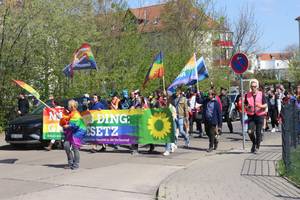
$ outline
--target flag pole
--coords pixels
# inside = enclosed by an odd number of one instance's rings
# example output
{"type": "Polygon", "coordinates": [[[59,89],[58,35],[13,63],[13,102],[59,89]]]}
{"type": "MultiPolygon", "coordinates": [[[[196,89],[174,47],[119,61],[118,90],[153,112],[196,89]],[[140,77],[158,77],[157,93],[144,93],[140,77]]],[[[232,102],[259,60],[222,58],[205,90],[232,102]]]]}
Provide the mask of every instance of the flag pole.
{"type": "Polygon", "coordinates": [[[162,78],[163,80],[163,88],[164,94],[166,94],[165,81],[165,72],[164,63],[163,58],[164,60],[161,50],[160,52],[162,60],[163,67],[164,73],[162,78]]]}
{"type": "Polygon", "coordinates": [[[165,82],[164,74],[162,78],[163,78],[163,90],[166,95],[165,82]]]}
{"type": "Polygon", "coordinates": [[[196,81],[197,93],[199,93],[198,79],[198,75],[197,62],[196,54],[196,50],[195,49],[194,56],[195,60],[195,64],[196,78],[197,80],[196,81]]]}

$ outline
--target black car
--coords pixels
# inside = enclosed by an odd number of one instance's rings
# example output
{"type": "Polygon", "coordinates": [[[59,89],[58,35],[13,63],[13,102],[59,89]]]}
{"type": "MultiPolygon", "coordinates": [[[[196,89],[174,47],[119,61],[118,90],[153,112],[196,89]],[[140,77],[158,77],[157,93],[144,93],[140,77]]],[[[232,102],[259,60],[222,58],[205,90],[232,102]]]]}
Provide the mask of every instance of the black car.
{"type": "Polygon", "coordinates": [[[8,125],[5,131],[5,139],[7,143],[14,144],[32,144],[41,143],[42,141],[42,121],[42,113],[45,106],[41,104],[29,114],[19,117],[13,120],[9,121],[8,125]]]}
{"type": "Polygon", "coordinates": [[[239,113],[235,105],[236,98],[238,97],[238,93],[230,93],[232,94],[228,94],[229,98],[230,98],[230,102],[229,115],[230,119],[233,121],[239,120],[239,113]]]}
{"type": "MultiPolygon", "coordinates": [[[[12,145],[33,144],[40,144],[48,142],[46,141],[48,140],[43,140],[42,136],[43,134],[43,109],[46,107],[42,104],[39,105],[39,106],[30,113],[24,116],[19,117],[13,120],[9,121],[8,125],[5,131],[5,138],[6,142],[12,144],[12,145]]],[[[80,112],[84,110],[83,101],[84,103],[84,98],[80,97],[82,98],[74,98],[78,103],[78,109],[80,112]]],[[[69,99],[65,99],[65,100],[58,102],[58,105],[64,106],[66,109],[68,102],[69,99]]],[[[50,105],[50,102],[45,102],[49,105],[50,105]]],[[[104,100],[101,101],[106,104],[104,100]]]]}

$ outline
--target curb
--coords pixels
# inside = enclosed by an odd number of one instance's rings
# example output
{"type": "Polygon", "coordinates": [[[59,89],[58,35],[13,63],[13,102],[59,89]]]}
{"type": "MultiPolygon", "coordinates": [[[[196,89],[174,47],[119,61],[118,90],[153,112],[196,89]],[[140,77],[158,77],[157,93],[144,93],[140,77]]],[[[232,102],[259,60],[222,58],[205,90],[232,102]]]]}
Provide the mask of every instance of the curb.
{"type": "Polygon", "coordinates": [[[280,176],[291,184],[299,189],[300,189],[300,185],[295,182],[291,180],[287,177],[285,176],[280,176]]]}

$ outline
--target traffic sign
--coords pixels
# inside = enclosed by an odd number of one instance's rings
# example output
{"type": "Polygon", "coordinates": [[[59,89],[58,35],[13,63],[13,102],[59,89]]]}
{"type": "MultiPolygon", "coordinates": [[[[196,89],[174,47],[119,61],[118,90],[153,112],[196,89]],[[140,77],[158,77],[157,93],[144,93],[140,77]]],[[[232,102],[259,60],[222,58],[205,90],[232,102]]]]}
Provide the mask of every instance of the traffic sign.
{"type": "Polygon", "coordinates": [[[248,69],[249,63],[248,59],[246,55],[242,53],[236,53],[236,55],[235,53],[231,59],[230,64],[230,65],[233,70],[236,74],[241,74],[243,73],[248,69]]]}

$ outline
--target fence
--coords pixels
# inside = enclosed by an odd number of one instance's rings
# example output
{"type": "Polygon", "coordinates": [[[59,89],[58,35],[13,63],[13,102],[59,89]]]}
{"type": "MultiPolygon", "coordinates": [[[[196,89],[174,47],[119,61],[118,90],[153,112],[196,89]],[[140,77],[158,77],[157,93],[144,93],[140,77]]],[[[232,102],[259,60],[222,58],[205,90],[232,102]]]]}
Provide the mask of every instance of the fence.
{"type": "Polygon", "coordinates": [[[285,166],[287,171],[289,171],[294,165],[293,166],[294,159],[291,158],[291,154],[295,152],[299,152],[298,158],[299,157],[300,159],[300,110],[297,106],[295,102],[291,102],[291,104],[284,105],[282,109],[282,121],[283,119],[282,128],[282,155],[285,166]]]}

